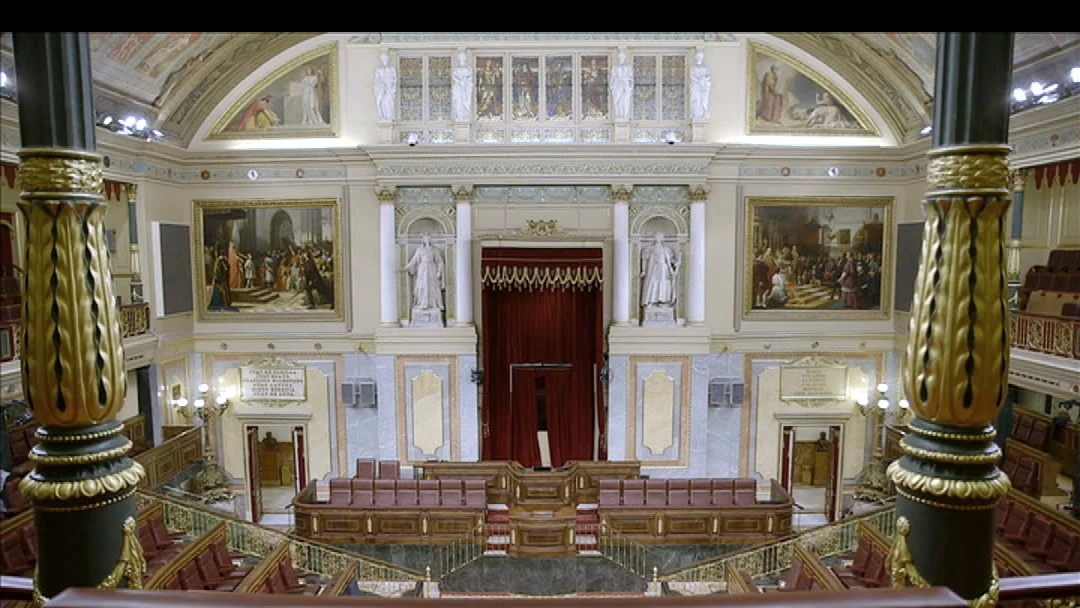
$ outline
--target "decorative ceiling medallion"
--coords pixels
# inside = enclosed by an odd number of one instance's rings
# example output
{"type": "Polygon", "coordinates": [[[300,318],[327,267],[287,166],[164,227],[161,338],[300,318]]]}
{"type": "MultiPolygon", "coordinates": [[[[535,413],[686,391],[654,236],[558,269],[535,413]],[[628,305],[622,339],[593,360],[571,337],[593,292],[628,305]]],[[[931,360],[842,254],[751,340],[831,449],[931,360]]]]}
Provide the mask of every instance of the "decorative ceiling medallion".
{"type": "Polygon", "coordinates": [[[526,228],[520,228],[515,231],[515,235],[519,236],[542,237],[550,237],[564,235],[567,231],[557,226],[557,220],[526,220],[526,228]]]}

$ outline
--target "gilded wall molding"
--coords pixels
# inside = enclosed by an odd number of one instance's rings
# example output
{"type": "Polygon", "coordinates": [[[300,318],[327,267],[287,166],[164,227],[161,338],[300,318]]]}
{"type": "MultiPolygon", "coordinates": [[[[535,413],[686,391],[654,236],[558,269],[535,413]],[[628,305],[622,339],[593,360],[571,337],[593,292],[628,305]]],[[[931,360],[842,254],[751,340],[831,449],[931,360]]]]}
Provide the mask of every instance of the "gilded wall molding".
{"type": "MultiPolygon", "coordinates": [[[[677,458],[673,460],[642,460],[642,467],[689,467],[690,431],[689,417],[691,408],[690,397],[690,374],[691,360],[689,356],[630,356],[628,359],[626,415],[626,458],[637,459],[639,441],[638,432],[638,390],[639,367],[643,365],[667,365],[676,364],[680,366],[679,389],[676,396],[679,412],[674,418],[678,427],[679,444],[677,458]]],[[[645,449],[651,451],[648,447],[643,445],[645,449]]]]}
{"type": "Polygon", "coordinates": [[[412,409],[413,403],[406,403],[406,384],[409,380],[406,374],[406,366],[445,365],[448,371],[444,386],[448,393],[448,412],[450,452],[449,460],[455,461],[460,459],[460,393],[457,374],[458,361],[456,357],[431,356],[397,356],[395,360],[395,394],[397,429],[397,441],[398,459],[404,465],[422,464],[423,461],[414,460],[409,457],[410,442],[406,409],[412,409]]]}

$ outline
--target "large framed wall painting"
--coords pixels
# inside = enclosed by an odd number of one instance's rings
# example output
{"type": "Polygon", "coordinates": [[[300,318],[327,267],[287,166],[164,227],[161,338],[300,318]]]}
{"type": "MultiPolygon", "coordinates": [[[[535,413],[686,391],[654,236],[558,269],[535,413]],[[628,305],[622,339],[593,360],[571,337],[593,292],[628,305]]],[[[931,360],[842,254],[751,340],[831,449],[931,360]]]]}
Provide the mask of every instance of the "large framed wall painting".
{"type": "Polygon", "coordinates": [[[344,320],[340,202],[336,199],[292,199],[284,200],[194,200],[193,232],[196,273],[196,298],[200,319],[235,321],[239,319],[314,321],[344,320]]]}
{"type": "Polygon", "coordinates": [[[749,320],[885,319],[890,316],[893,281],[892,272],[894,199],[881,197],[797,197],[781,198],[747,197],[745,215],[742,319],[749,320]]]}

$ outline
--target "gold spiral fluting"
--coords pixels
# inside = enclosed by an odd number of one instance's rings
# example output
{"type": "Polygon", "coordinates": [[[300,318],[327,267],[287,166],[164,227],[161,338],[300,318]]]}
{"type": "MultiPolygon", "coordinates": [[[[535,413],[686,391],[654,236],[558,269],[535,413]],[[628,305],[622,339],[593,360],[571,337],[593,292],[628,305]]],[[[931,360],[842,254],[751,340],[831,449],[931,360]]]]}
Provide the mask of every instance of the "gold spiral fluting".
{"type": "Polygon", "coordinates": [[[1005,399],[1009,355],[1008,311],[1003,240],[1005,214],[1010,204],[1007,176],[1006,146],[962,147],[933,150],[928,179],[931,187],[924,202],[926,217],[922,248],[922,262],[918,272],[903,377],[905,392],[918,418],[953,427],[980,428],[992,423],[1005,399]]]}
{"type": "Polygon", "coordinates": [[[100,156],[59,150],[25,150],[20,153],[22,167],[35,167],[28,173],[21,168],[23,199],[19,204],[26,226],[25,257],[26,271],[23,275],[22,373],[24,391],[38,421],[45,427],[83,427],[112,420],[123,405],[126,386],[122,340],[104,229],[105,207],[94,187],[100,188],[100,156]],[[90,166],[97,158],[97,170],[90,166]]]}

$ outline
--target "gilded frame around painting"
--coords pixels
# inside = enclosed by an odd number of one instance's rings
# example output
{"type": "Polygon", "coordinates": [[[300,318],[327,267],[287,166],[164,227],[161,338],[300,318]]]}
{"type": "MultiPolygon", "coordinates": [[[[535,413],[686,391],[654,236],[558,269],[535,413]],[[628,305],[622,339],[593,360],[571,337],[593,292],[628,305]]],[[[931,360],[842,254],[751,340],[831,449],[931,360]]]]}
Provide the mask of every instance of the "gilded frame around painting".
{"type": "Polygon", "coordinates": [[[885,320],[891,316],[893,293],[894,199],[890,197],[746,197],[744,213],[742,287],[742,319],[753,321],[885,320]],[[841,225],[852,231],[853,236],[849,245],[840,245],[836,237],[841,225]],[[849,252],[854,273],[844,274],[849,252]]]}
{"type": "MultiPolygon", "coordinates": [[[[748,134],[835,136],[881,136],[880,130],[860,106],[832,82],[794,57],[753,41],[748,41],[747,56],[747,105],[746,128],[748,134]],[[770,124],[758,119],[758,105],[760,100],[763,75],[758,73],[759,67],[764,67],[764,62],[759,62],[758,55],[765,55],[782,64],[788,70],[802,75],[808,82],[804,82],[809,88],[803,94],[806,99],[804,105],[814,106],[816,99],[810,99],[808,93],[828,94],[840,109],[831,109],[841,120],[852,124],[848,126],[827,126],[829,122],[820,122],[827,115],[823,112],[813,119],[816,126],[800,126],[785,118],[789,124],[770,124]]],[[[811,117],[805,117],[809,123],[811,117]]]]}
{"type": "Polygon", "coordinates": [[[338,45],[336,41],[307,51],[271,72],[231,105],[221,116],[207,135],[207,140],[337,137],[339,133],[338,64],[338,45]],[[280,81],[289,76],[300,77],[306,67],[313,67],[320,71],[325,70],[323,86],[327,97],[326,109],[329,115],[324,125],[292,127],[288,125],[290,115],[296,113],[288,108],[277,107],[282,113],[271,112],[280,121],[283,115],[285,124],[281,129],[276,127],[234,130],[235,125],[256,100],[281,89],[280,81]]]}
{"type": "Polygon", "coordinates": [[[195,305],[199,320],[257,321],[344,321],[344,306],[343,251],[340,200],[331,198],[311,199],[193,200],[193,243],[195,262],[195,305]],[[245,254],[253,258],[254,281],[249,286],[246,269],[240,259],[245,254]],[[310,273],[306,262],[309,256],[313,264],[312,277],[317,270],[320,278],[310,281],[316,286],[309,292],[304,278],[310,273]],[[269,277],[265,274],[267,258],[278,258],[269,266],[279,265],[269,277]],[[294,224],[309,232],[298,237],[301,242],[295,242],[294,224]],[[217,278],[219,272],[232,281],[228,290],[217,278]],[[290,264],[283,264],[286,250],[292,253],[290,264]],[[316,246],[310,246],[312,234],[319,234],[316,246]],[[330,223],[329,231],[323,232],[326,220],[330,223]],[[222,256],[226,257],[219,268],[218,258],[222,256]],[[236,278],[230,276],[239,272],[239,287],[236,278]],[[253,242],[252,251],[243,251],[253,242]],[[303,215],[312,209],[319,213],[303,215]],[[330,269],[326,268],[328,251],[330,269]],[[311,300],[315,300],[315,308],[310,307],[311,300]],[[231,262],[235,252],[237,263],[231,262]]]}

